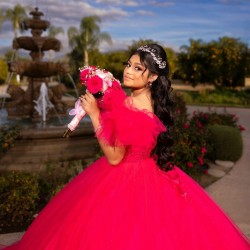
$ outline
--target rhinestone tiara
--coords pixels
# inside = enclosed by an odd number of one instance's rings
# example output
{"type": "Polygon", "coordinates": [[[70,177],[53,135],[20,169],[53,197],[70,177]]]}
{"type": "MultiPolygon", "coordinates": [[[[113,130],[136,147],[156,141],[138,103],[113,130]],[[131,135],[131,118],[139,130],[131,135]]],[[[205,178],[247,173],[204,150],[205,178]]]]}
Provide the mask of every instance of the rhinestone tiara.
{"type": "Polygon", "coordinates": [[[151,48],[147,45],[145,45],[140,47],[136,50],[139,50],[150,53],[155,63],[158,64],[159,68],[164,69],[166,66],[166,61],[163,61],[161,57],[156,54],[158,52],[155,49],[151,48]]]}

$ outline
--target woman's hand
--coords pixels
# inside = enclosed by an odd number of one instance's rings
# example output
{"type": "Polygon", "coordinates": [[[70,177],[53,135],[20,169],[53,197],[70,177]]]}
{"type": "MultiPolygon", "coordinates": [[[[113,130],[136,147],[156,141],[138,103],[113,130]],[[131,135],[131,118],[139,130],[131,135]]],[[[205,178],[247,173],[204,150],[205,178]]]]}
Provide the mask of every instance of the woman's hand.
{"type": "Polygon", "coordinates": [[[90,117],[98,115],[99,117],[100,110],[98,106],[97,102],[94,96],[88,91],[86,91],[86,94],[81,96],[80,98],[82,107],[85,111],[90,117]]]}

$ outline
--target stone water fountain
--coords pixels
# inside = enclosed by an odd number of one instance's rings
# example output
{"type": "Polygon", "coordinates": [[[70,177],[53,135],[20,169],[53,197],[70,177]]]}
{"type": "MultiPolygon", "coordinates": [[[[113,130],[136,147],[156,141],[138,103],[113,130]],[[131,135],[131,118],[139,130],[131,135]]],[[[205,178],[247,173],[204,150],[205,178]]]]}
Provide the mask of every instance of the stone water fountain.
{"type": "MultiPolygon", "coordinates": [[[[10,74],[20,75],[22,77],[27,77],[28,81],[28,87],[26,91],[15,85],[8,85],[7,93],[11,96],[11,101],[5,103],[9,118],[22,117],[28,117],[32,119],[39,119],[39,114],[36,109],[34,101],[39,98],[41,85],[43,82],[48,87],[48,83],[51,77],[57,75],[68,75],[70,71],[68,64],[61,62],[56,62],[42,61],[44,56],[44,52],[51,50],[55,51],[59,51],[61,47],[60,41],[55,38],[44,36],[42,36],[43,31],[47,30],[50,24],[47,20],[42,20],[43,13],[38,10],[37,8],[29,13],[34,17],[23,20],[22,25],[26,30],[30,29],[32,36],[22,36],[18,37],[13,40],[13,47],[14,51],[22,49],[30,51],[31,61],[13,61],[8,64],[10,74]]],[[[54,108],[48,109],[48,117],[56,114],[61,115],[66,115],[66,105],[62,100],[62,95],[66,90],[65,86],[61,83],[51,88],[48,88],[48,96],[54,108]]]]}
{"type": "MultiPolygon", "coordinates": [[[[15,143],[14,147],[9,150],[4,156],[0,158],[0,170],[12,170],[41,171],[45,169],[48,162],[61,162],[75,160],[83,160],[91,158],[95,155],[97,149],[96,144],[96,140],[93,135],[92,125],[88,122],[83,122],[73,134],[71,138],[61,138],[67,125],[71,118],[58,125],[58,121],[57,117],[63,116],[68,117],[67,110],[71,108],[62,99],[63,95],[66,91],[65,86],[61,83],[49,88],[50,77],[58,75],[67,75],[72,79],[69,73],[69,68],[68,64],[60,62],[42,61],[45,52],[50,50],[59,51],[61,46],[60,40],[42,35],[43,31],[47,30],[50,24],[47,20],[42,20],[43,13],[36,8],[29,13],[34,17],[23,20],[23,26],[26,30],[30,28],[32,36],[22,36],[18,37],[13,40],[13,48],[15,51],[22,49],[30,51],[31,61],[13,61],[8,64],[9,70],[9,76],[7,82],[7,92],[10,96],[10,99],[4,103],[9,119],[30,120],[30,125],[22,124],[20,137],[15,143]],[[12,78],[13,74],[19,75],[28,79],[28,86],[26,90],[18,86],[10,84],[8,81],[12,78]],[[57,121],[57,125],[45,121],[53,119],[57,121]],[[40,120],[40,124],[36,122],[40,120]]],[[[75,85],[73,81],[71,82],[76,90],[75,85]]],[[[76,99],[78,94],[76,91],[76,99]]]]}

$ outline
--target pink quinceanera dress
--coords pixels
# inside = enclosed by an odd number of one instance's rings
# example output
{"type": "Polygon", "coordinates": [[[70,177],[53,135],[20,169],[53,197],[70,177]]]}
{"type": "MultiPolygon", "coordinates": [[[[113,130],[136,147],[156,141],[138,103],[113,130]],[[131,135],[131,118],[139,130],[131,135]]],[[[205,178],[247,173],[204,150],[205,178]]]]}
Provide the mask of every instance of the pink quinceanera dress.
{"type": "Polygon", "coordinates": [[[49,203],[40,213],[19,242],[6,248],[10,250],[14,249],[23,250],[184,250],[245,250],[250,249],[249,241],[239,230],[226,215],[203,190],[199,185],[177,167],[170,171],[166,172],[161,171],[149,153],[155,145],[158,134],[166,129],[153,113],[133,108],[132,104],[128,101],[126,105],[116,106],[109,112],[103,112],[101,119],[102,128],[98,136],[111,145],[117,145],[126,147],[127,151],[121,163],[115,166],[109,164],[104,156],[84,170],[59,193],[49,203]]]}

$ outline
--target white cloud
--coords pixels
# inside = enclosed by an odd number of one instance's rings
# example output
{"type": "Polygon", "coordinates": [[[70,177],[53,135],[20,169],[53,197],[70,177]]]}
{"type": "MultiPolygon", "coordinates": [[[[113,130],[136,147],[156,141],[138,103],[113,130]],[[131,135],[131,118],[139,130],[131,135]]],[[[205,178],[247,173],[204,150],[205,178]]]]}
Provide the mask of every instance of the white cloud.
{"type": "Polygon", "coordinates": [[[132,7],[133,6],[138,6],[138,1],[128,0],[97,0],[94,2],[98,3],[107,4],[111,4],[120,5],[132,7]]]}
{"type": "Polygon", "coordinates": [[[143,10],[139,10],[136,12],[138,15],[145,16],[153,16],[156,14],[154,12],[150,11],[143,10]]]}
{"type": "Polygon", "coordinates": [[[154,6],[163,7],[169,7],[174,5],[177,4],[172,1],[151,1],[148,3],[154,6]]]}
{"type": "Polygon", "coordinates": [[[129,45],[131,44],[131,40],[119,39],[113,39],[113,44],[111,45],[106,44],[108,43],[102,43],[100,46],[100,51],[102,52],[111,51],[122,50],[126,50],[129,45]]]}
{"type": "Polygon", "coordinates": [[[227,4],[238,4],[245,3],[249,3],[249,0],[216,0],[220,3],[227,4]]]}
{"type": "MultiPolygon", "coordinates": [[[[58,39],[64,44],[61,53],[69,51],[68,45],[67,32],[68,27],[73,26],[79,28],[80,21],[83,17],[91,15],[98,15],[102,21],[100,25],[101,31],[107,31],[111,36],[114,42],[112,46],[101,45],[101,51],[106,51],[107,49],[126,48],[129,43],[133,40],[141,39],[151,39],[165,43],[171,43],[172,46],[187,44],[190,38],[207,40],[216,39],[224,34],[228,34],[241,38],[250,44],[250,33],[248,25],[250,19],[249,15],[250,7],[249,0],[219,0],[211,1],[189,0],[88,0],[4,0],[0,0],[0,9],[13,8],[19,1],[22,6],[30,5],[34,8],[37,1],[40,12],[41,10],[46,15],[42,18],[49,20],[53,26],[64,28],[65,34],[59,34],[58,39]]],[[[12,47],[13,32],[10,22],[5,22],[0,31],[0,52],[4,46],[12,47]]],[[[30,30],[26,34],[30,34],[30,30]]],[[[44,36],[48,33],[43,33],[44,36]]]]}

